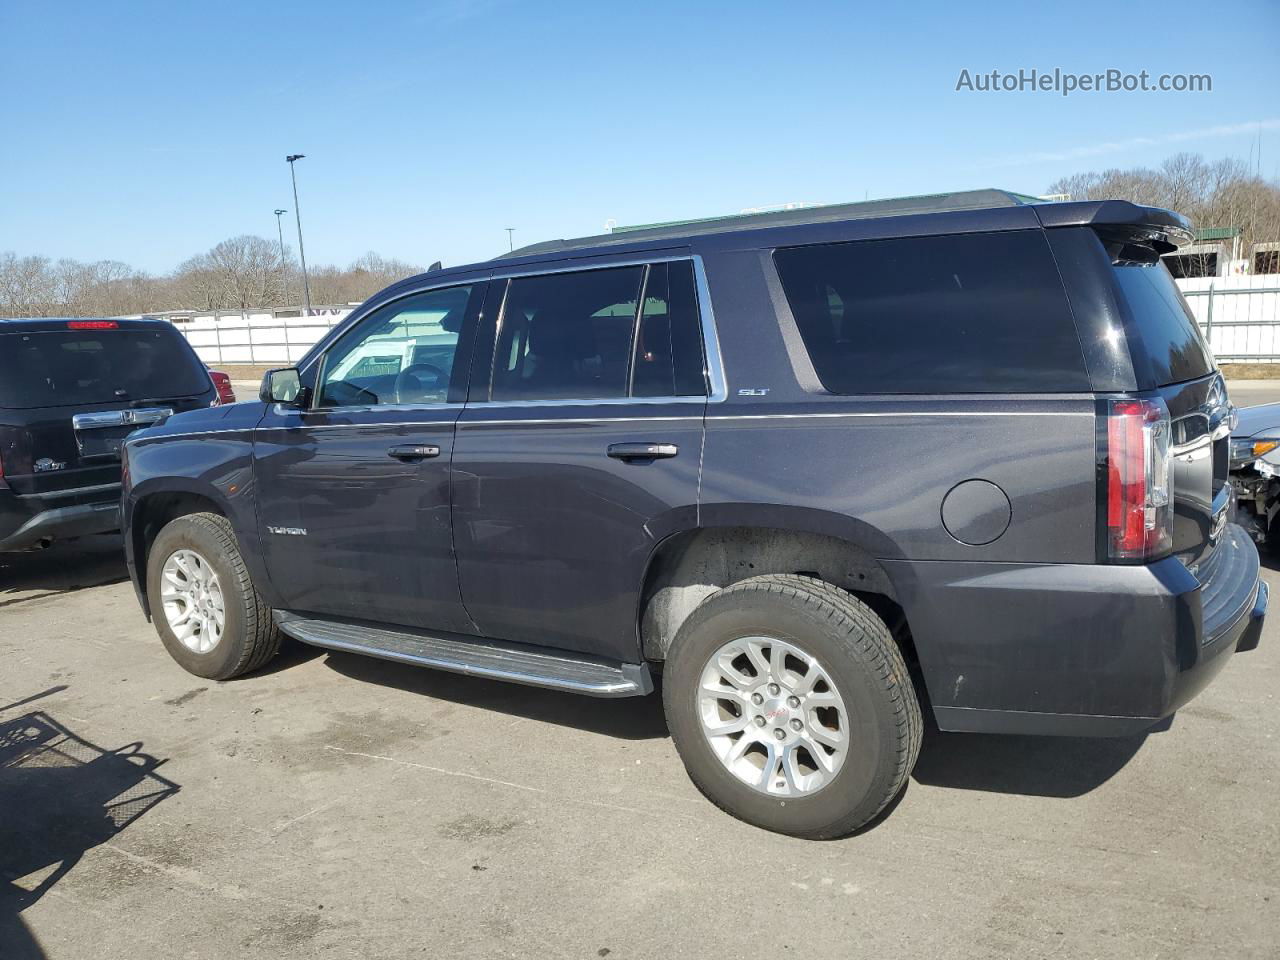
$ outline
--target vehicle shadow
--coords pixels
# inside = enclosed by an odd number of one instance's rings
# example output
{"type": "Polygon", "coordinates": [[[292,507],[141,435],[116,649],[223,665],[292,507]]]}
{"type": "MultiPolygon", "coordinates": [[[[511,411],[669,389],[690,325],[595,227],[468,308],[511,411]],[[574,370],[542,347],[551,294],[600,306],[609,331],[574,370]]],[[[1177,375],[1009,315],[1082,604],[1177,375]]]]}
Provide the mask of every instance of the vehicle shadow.
{"type": "Polygon", "coordinates": [[[416,667],[356,654],[328,651],[326,665],[347,677],[451,702],[572,728],[624,740],[662,739],[668,736],[660,691],[649,696],[614,699],[593,697],[416,667]]]}
{"type": "Polygon", "coordinates": [[[14,553],[0,553],[0,610],[87,588],[122,582],[128,578],[121,535],[108,534],[55,543],[46,549],[14,553]]]}
{"type": "MultiPolygon", "coordinates": [[[[1061,798],[1084,796],[1109,780],[1135,756],[1145,742],[1149,732],[1121,738],[1090,738],[952,733],[940,731],[927,710],[922,748],[912,778],[920,784],[998,793],[1061,798]]],[[[1168,729],[1169,720],[1161,728],[1168,729]]]]}
{"type": "MultiPolygon", "coordinates": [[[[44,957],[41,947],[20,916],[74,868],[85,852],[113,838],[148,811],[179,790],[178,785],[154,772],[164,762],[143,752],[138,742],[115,749],[102,748],[78,736],[44,712],[36,710],[0,720],[0,955],[7,960],[44,957]]],[[[22,706],[42,694],[9,706],[22,706]]]]}

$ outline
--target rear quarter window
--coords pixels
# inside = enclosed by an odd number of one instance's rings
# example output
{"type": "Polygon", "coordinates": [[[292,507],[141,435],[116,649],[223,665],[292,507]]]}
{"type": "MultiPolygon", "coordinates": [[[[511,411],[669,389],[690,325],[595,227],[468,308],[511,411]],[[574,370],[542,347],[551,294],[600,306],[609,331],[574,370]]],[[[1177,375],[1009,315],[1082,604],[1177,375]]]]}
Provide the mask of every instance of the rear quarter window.
{"type": "Polygon", "coordinates": [[[0,407],[28,408],[186,397],[200,394],[212,389],[206,370],[179,334],[170,328],[158,327],[150,329],[72,330],[48,330],[0,334],[0,407]]]}
{"type": "Polygon", "coordinates": [[[1041,230],[864,241],[777,249],[774,256],[784,292],[817,375],[825,389],[836,394],[906,394],[1088,391],[1090,384],[1072,316],[1050,251],[1041,230]]]}
{"type": "Polygon", "coordinates": [[[1165,265],[1161,262],[1149,263],[1119,262],[1112,267],[1120,298],[1127,307],[1127,325],[1130,336],[1136,331],[1151,380],[1156,385],[1166,385],[1203,377],[1215,369],[1216,363],[1195,318],[1165,265]]]}

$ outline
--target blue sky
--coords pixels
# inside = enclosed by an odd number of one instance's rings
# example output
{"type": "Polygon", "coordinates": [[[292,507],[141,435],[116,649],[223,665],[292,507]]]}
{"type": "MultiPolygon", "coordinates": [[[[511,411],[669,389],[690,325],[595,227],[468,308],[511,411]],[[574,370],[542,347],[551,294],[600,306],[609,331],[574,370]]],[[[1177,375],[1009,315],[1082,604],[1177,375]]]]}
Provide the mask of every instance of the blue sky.
{"type": "Polygon", "coordinates": [[[1261,131],[1262,172],[1280,176],[1280,2],[1237,0],[1216,15],[1202,3],[911,3],[645,3],[385,2],[55,3],[0,0],[0,185],[0,251],[123,261],[158,273],[236,233],[275,234],[274,207],[294,207],[284,155],[300,151],[299,184],[308,262],[344,264],[368,250],[420,263],[482,260],[505,249],[508,225],[519,243],[600,232],[609,217],[622,224],[721,214],[790,201],[833,202],[988,186],[1042,193],[1058,175],[1111,166],[1154,165],[1178,150],[1250,159],[1261,131]],[[959,73],[1034,68],[1082,73],[1105,70],[1212,74],[1212,93],[956,93],[959,73]]]}

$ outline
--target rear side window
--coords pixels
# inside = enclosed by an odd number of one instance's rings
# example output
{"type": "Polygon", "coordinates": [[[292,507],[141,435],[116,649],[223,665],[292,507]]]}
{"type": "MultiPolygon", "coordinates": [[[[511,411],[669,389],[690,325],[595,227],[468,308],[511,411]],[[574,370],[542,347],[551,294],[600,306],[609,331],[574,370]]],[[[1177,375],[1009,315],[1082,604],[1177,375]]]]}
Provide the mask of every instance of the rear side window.
{"type": "Polygon", "coordinates": [[[1039,230],[850,242],[779,249],[774,253],[783,288],[818,377],[828,391],[839,394],[900,394],[1088,391],[1090,385],[1073,319],[1048,244],[1039,230]]]}
{"type": "Polygon", "coordinates": [[[502,314],[491,398],[496,401],[580,398],[588,399],[624,397],[626,392],[631,339],[644,273],[644,266],[516,278],[511,282],[502,314]]]}
{"type": "Polygon", "coordinates": [[[632,379],[632,395],[638,397],[705,396],[707,392],[698,309],[695,291],[692,261],[651,264],[646,283],[636,342],[632,379]]]}
{"type": "Polygon", "coordinates": [[[0,335],[0,406],[19,408],[88,404],[145,399],[156,400],[197,395],[212,389],[207,372],[179,334],[170,328],[160,327],[153,329],[38,331],[0,335]]]}
{"type": "Polygon", "coordinates": [[[698,313],[691,261],[672,262],[513,278],[506,295],[495,352],[492,401],[617,399],[627,397],[704,396],[706,391],[698,313]]]}
{"type": "Polygon", "coordinates": [[[1121,262],[1115,265],[1113,271],[1121,297],[1128,304],[1130,333],[1135,326],[1149,365],[1150,374],[1157,385],[1164,385],[1199,378],[1213,371],[1215,362],[1196,321],[1167,268],[1159,262],[1149,264],[1121,262]]]}

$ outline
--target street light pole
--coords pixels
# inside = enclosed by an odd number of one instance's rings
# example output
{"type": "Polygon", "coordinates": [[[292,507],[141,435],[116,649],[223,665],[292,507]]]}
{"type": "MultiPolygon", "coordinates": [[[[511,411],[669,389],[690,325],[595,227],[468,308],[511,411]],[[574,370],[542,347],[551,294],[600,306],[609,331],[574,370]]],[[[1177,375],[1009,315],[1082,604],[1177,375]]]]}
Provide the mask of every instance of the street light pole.
{"type": "Polygon", "coordinates": [[[513,238],[514,228],[505,228],[508,233],[509,237],[509,251],[513,251],[514,248],[513,243],[513,238]]]}
{"type": "Polygon", "coordinates": [[[303,274],[305,311],[307,316],[311,316],[311,303],[309,289],[309,283],[304,250],[296,181],[296,175],[294,166],[295,161],[305,158],[304,154],[287,155],[286,160],[290,164],[291,177],[295,202],[295,215],[297,223],[300,259],[303,274]]]}
{"type": "Polygon", "coordinates": [[[284,296],[286,307],[290,298],[288,276],[288,266],[283,242],[282,225],[281,216],[288,211],[282,207],[274,210],[277,220],[282,272],[284,284],[284,296]]]}

